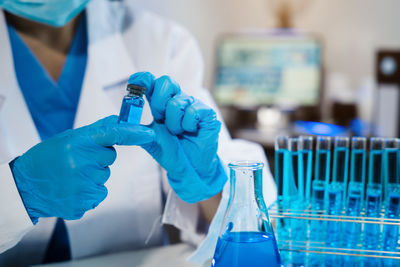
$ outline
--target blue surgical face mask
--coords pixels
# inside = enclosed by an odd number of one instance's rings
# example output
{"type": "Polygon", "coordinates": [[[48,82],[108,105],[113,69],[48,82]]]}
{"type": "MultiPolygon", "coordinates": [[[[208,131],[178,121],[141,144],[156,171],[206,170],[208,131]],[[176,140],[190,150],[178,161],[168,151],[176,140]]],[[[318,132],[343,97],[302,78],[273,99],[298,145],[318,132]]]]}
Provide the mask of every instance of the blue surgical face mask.
{"type": "Polygon", "coordinates": [[[63,26],[83,10],[89,0],[0,0],[0,7],[9,12],[15,15],[38,22],[46,24],[57,27],[63,26]]]}

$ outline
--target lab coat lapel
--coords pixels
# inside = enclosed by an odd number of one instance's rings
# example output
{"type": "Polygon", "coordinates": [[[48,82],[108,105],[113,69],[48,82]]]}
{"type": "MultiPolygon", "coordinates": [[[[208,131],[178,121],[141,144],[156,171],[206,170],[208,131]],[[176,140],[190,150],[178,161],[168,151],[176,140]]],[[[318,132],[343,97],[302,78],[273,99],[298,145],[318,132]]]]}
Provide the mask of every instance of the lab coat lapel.
{"type": "Polygon", "coordinates": [[[6,22],[3,11],[0,8],[0,84],[0,97],[3,103],[0,108],[0,164],[6,162],[23,153],[40,141],[39,136],[18,84],[14,69],[12,53],[6,22]]]}
{"type": "Polygon", "coordinates": [[[97,9],[89,5],[87,9],[88,37],[88,57],[85,77],[83,85],[75,122],[75,128],[92,123],[106,116],[118,114],[122,97],[125,93],[124,87],[125,87],[130,74],[135,73],[135,67],[127,50],[120,32],[110,28],[110,21],[106,20],[107,15],[103,15],[97,13],[105,9],[97,9]]]}

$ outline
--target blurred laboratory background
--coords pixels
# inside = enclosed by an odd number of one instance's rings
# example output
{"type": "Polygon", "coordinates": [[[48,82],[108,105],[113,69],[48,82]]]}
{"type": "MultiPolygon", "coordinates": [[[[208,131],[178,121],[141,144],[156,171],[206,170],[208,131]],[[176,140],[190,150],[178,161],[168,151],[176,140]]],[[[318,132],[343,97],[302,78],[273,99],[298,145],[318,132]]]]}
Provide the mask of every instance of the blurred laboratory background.
{"type": "Polygon", "coordinates": [[[400,91],[398,87],[400,80],[400,36],[398,32],[400,1],[350,0],[321,1],[311,0],[235,0],[135,0],[138,7],[145,8],[178,22],[188,29],[197,39],[205,61],[205,73],[204,86],[212,92],[233,137],[237,137],[257,142],[263,145],[268,155],[272,155],[274,140],[277,135],[379,136],[390,137],[400,136],[399,113],[400,91]]]}

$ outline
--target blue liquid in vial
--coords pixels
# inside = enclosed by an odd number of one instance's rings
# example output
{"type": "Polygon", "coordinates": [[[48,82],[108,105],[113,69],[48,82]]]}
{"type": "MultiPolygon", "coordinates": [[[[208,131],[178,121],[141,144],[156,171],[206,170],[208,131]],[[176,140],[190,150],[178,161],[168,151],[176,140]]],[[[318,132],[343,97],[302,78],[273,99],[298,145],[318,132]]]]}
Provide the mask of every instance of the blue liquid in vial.
{"type": "Polygon", "coordinates": [[[128,123],[137,125],[140,124],[141,117],[144,104],[144,100],[142,97],[134,96],[125,96],[122,102],[119,118],[118,122],[121,123],[128,123]]]}
{"type": "Polygon", "coordinates": [[[280,267],[281,263],[279,253],[274,235],[265,233],[253,232],[231,232],[226,234],[225,234],[220,238],[218,240],[215,253],[212,262],[212,267],[241,267],[246,266],[259,267],[263,267],[267,266],[272,267],[280,267]]]}

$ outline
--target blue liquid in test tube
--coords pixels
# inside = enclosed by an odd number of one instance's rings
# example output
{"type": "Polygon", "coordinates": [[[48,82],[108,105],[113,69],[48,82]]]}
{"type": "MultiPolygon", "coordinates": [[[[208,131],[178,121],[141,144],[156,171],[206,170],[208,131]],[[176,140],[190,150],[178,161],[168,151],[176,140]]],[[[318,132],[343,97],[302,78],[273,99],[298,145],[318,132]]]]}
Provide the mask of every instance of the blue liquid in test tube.
{"type": "MultiPolygon", "coordinates": [[[[327,191],[327,187],[329,183],[330,170],[331,158],[331,137],[322,137],[317,137],[316,154],[316,159],[314,180],[312,184],[311,209],[317,214],[321,211],[326,210],[325,204],[327,195],[325,194],[327,191]]],[[[325,242],[325,225],[324,221],[312,220],[310,224],[310,247],[318,243],[314,242],[325,242]]],[[[321,261],[323,261],[323,257],[317,254],[309,256],[309,265],[321,264],[321,261]]]]}
{"type": "Polygon", "coordinates": [[[304,178],[305,182],[305,187],[304,192],[303,194],[305,199],[305,203],[308,204],[311,199],[311,184],[312,180],[313,152],[313,137],[309,136],[300,136],[299,138],[301,142],[302,147],[301,148],[304,178]]]}
{"type": "MultiPolygon", "coordinates": [[[[383,160],[385,141],[383,138],[371,138],[370,141],[369,162],[368,171],[368,179],[366,195],[365,206],[366,217],[378,218],[380,217],[382,198],[382,194],[383,174],[383,160]]],[[[380,237],[380,225],[376,224],[370,224],[366,223],[364,226],[364,247],[370,250],[372,249],[377,250],[379,245],[380,237]]]]}
{"type": "MultiPolygon", "coordinates": [[[[382,199],[384,176],[383,165],[384,167],[384,154],[385,140],[382,138],[371,138],[370,141],[369,160],[368,169],[368,178],[365,202],[365,216],[369,218],[379,218],[381,213],[382,205],[382,199]]],[[[379,250],[381,228],[379,224],[365,223],[364,226],[364,240],[363,245],[365,250],[379,250]]],[[[379,266],[381,260],[376,258],[370,258],[366,257],[364,260],[364,266],[379,266]]]]}
{"type": "MultiPolygon", "coordinates": [[[[284,199],[284,195],[288,189],[286,185],[284,193],[284,183],[289,179],[284,177],[290,175],[289,170],[287,166],[289,164],[290,156],[288,148],[289,143],[289,138],[286,136],[277,136],[275,142],[275,180],[277,188],[278,197],[277,206],[278,211],[280,212],[289,207],[284,199]]],[[[280,242],[288,240],[289,230],[289,223],[287,219],[281,218],[277,218],[276,224],[277,234],[277,238],[280,242]]],[[[281,251],[281,259],[283,264],[289,263],[289,253],[285,251],[281,251]]]]}
{"type": "MultiPolygon", "coordinates": [[[[400,219],[400,139],[391,138],[393,139],[387,139],[385,147],[384,158],[385,200],[384,204],[385,206],[385,218],[396,219],[400,219]]],[[[397,251],[399,236],[399,227],[395,225],[383,225],[383,250],[388,251],[397,251]]],[[[398,266],[396,260],[384,259],[384,266],[398,266]]]]}
{"type": "MultiPolygon", "coordinates": [[[[332,177],[328,191],[328,214],[331,215],[337,216],[341,215],[343,209],[345,198],[348,176],[349,149],[350,139],[347,137],[335,137],[334,143],[333,160],[332,177]]],[[[327,232],[326,245],[332,247],[340,247],[341,222],[327,221],[327,232]]],[[[342,257],[330,255],[326,259],[326,265],[331,266],[340,265],[342,257]]]]}
{"type": "MultiPolygon", "coordinates": [[[[304,208],[304,188],[305,184],[303,166],[302,139],[298,138],[289,138],[289,148],[292,180],[295,187],[297,194],[290,195],[290,209],[292,213],[299,214],[303,213],[304,208]]],[[[289,238],[291,247],[294,251],[296,249],[298,244],[302,245],[306,238],[307,225],[305,220],[299,219],[290,219],[290,224],[289,238]]],[[[290,255],[290,262],[296,266],[304,266],[304,254],[297,252],[291,252],[290,255]]]]}
{"type": "Polygon", "coordinates": [[[286,136],[277,136],[275,142],[275,181],[277,188],[278,202],[282,200],[283,198],[283,190],[284,174],[285,168],[284,170],[285,156],[288,152],[288,142],[289,138],[286,136]]]}
{"type": "MultiPolygon", "coordinates": [[[[363,137],[352,137],[352,144],[350,168],[350,180],[347,193],[346,212],[347,216],[359,217],[361,212],[364,195],[364,190],[366,166],[366,143],[367,139],[363,137]]],[[[361,223],[344,223],[343,244],[344,246],[352,249],[356,248],[360,240],[361,230],[361,223]]],[[[345,264],[351,264],[357,261],[356,257],[345,257],[345,264]]]]}

